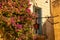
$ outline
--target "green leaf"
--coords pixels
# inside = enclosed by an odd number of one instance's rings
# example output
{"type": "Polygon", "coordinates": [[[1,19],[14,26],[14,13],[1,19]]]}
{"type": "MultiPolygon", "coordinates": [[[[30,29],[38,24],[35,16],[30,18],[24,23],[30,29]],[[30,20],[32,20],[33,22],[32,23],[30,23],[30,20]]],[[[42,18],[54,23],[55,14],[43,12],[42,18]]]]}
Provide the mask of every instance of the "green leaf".
{"type": "Polygon", "coordinates": [[[11,0],[14,2],[15,2],[15,0],[11,0]]]}
{"type": "Polygon", "coordinates": [[[3,16],[7,17],[11,17],[10,16],[8,12],[3,12],[3,16]]]}

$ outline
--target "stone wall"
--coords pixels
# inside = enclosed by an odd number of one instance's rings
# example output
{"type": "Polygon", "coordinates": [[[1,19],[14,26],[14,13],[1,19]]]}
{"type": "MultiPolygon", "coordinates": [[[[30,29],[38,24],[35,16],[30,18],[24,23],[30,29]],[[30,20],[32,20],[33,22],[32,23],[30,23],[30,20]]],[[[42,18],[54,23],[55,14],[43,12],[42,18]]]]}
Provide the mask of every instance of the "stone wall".
{"type": "Polygon", "coordinates": [[[55,36],[55,40],[60,40],[60,0],[51,0],[51,7],[52,15],[54,16],[58,15],[58,16],[54,18],[54,23],[57,23],[55,24],[54,24],[54,28],[55,36]]]}

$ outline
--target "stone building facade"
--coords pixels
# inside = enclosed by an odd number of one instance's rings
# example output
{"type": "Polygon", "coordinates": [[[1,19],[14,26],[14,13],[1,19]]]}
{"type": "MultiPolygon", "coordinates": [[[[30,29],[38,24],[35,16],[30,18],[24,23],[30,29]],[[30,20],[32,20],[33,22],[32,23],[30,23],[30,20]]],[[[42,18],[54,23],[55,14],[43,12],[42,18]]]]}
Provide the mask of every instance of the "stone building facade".
{"type": "Polygon", "coordinates": [[[60,40],[60,0],[51,0],[51,9],[53,17],[54,16],[58,16],[54,18],[54,24],[55,22],[54,27],[54,28],[55,40],[60,40]]]}

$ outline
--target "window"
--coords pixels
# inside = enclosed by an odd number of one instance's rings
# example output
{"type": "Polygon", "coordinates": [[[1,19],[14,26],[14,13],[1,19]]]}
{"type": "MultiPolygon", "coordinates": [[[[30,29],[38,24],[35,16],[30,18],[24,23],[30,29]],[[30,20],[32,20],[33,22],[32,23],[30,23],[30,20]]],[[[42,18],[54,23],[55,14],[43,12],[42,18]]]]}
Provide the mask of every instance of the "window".
{"type": "Polygon", "coordinates": [[[42,8],[41,8],[34,6],[33,7],[33,11],[36,13],[38,13],[37,23],[39,24],[39,29],[37,31],[38,34],[42,34],[42,17],[41,19],[42,13],[42,8]]]}

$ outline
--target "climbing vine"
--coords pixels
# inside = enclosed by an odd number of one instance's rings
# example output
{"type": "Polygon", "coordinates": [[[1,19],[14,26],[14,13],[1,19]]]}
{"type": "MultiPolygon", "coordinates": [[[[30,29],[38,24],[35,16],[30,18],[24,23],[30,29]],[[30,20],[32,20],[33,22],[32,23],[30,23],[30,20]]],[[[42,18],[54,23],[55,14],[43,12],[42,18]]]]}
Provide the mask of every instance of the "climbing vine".
{"type": "Polygon", "coordinates": [[[36,15],[35,13],[32,13],[30,9],[29,9],[32,4],[30,4],[30,0],[0,0],[0,30],[2,34],[2,36],[1,34],[2,38],[4,38],[6,40],[34,40],[32,39],[34,32],[33,30],[32,32],[32,30],[34,26],[33,25],[35,24],[35,20],[37,16],[36,15]]]}

